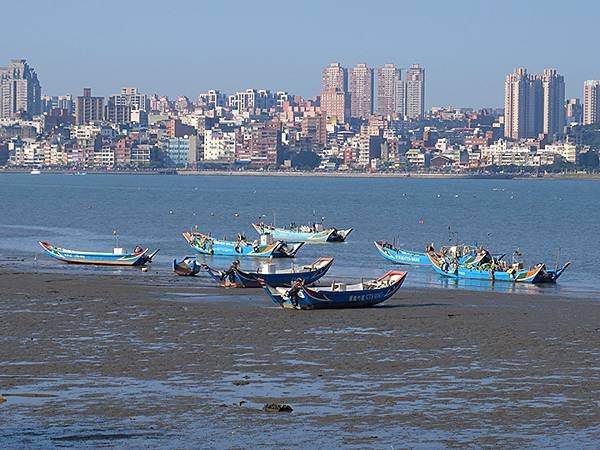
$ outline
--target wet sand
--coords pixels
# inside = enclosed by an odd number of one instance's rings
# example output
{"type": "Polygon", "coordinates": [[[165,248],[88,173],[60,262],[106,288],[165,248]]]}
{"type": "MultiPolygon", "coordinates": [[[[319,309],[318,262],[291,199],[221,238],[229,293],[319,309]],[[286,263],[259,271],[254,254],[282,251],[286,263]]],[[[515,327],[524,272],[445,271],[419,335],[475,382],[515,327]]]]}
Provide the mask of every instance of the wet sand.
{"type": "Polygon", "coordinates": [[[600,437],[600,302],[596,299],[571,299],[554,296],[487,293],[460,290],[402,288],[394,298],[379,307],[358,310],[298,311],[278,309],[258,290],[226,290],[214,288],[206,278],[179,278],[152,273],[131,275],[28,273],[0,268],[0,393],[8,400],[0,405],[0,440],[4,447],[104,446],[204,448],[289,447],[321,448],[336,446],[357,448],[526,446],[596,448],[600,437]],[[265,403],[291,404],[293,413],[270,413],[260,410],[265,403]]]}

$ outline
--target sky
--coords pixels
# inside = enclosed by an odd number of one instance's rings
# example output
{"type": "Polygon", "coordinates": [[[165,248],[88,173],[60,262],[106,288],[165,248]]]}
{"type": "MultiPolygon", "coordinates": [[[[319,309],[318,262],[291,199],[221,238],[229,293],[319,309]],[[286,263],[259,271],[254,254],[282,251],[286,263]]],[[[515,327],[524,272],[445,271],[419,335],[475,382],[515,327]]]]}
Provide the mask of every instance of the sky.
{"type": "Polygon", "coordinates": [[[418,62],[426,70],[426,106],[502,107],[504,77],[516,67],[526,67],[531,73],[539,73],[546,67],[555,67],[565,78],[567,97],[581,97],[584,79],[600,79],[599,34],[600,2],[592,0],[383,0],[379,1],[331,0],[230,0],[226,1],[184,0],[29,0],[4,2],[2,9],[3,20],[0,29],[0,67],[13,58],[25,58],[38,74],[44,95],[79,94],[83,87],[91,87],[97,95],[112,95],[125,86],[137,87],[146,94],[186,95],[193,99],[210,88],[229,93],[249,88],[283,90],[309,98],[319,94],[322,67],[337,60],[348,68],[363,61],[373,68],[391,62],[402,68],[418,62]]]}

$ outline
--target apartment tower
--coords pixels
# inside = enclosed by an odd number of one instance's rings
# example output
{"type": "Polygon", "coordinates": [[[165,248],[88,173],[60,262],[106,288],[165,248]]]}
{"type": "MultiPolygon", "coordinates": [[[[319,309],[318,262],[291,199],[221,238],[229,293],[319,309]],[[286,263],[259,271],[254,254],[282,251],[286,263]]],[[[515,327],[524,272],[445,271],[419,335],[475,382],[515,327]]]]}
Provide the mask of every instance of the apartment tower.
{"type": "Polygon", "coordinates": [[[418,64],[413,64],[406,70],[405,77],[405,114],[408,119],[419,119],[424,116],[425,98],[425,70],[418,64]]]}
{"type": "Polygon", "coordinates": [[[583,124],[586,125],[600,123],[600,80],[586,80],[584,84],[583,113],[583,124]]]}
{"type": "Polygon", "coordinates": [[[401,78],[401,71],[392,64],[386,64],[382,67],[377,69],[377,86],[376,90],[377,94],[376,108],[377,114],[385,117],[400,114],[404,115],[403,106],[403,93],[404,91],[401,78]]]}
{"type": "Polygon", "coordinates": [[[352,68],[349,75],[349,85],[351,117],[356,118],[368,118],[373,112],[373,88],[374,82],[373,69],[362,63],[352,68]]]}
{"type": "Polygon", "coordinates": [[[10,118],[19,116],[23,114],[30,116],[36,115],[41,113],[41,87],[36,73],[27,63],[25,59],[12,59],[7,68],[0,68],[0,118],[10,118]]]}

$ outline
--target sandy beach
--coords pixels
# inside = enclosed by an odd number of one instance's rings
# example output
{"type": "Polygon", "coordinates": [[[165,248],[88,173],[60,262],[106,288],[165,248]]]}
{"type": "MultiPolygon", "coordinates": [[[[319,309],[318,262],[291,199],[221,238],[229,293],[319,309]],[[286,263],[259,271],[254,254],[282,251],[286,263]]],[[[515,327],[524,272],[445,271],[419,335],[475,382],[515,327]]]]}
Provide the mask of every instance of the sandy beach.
{"type": "Polygon", "coordinates": [[[274,307],[259,290],[224,290],[213,287],[205,278],[189,279],[155,274],[108,275],[25,273],[7,268],[0,270],[1,311],[0,392],[7,401],[0,404],[0,440],[9,447],[91,446],[178,447],[350,447],[355,448],[523,446],[594,448],[600,437],[600,316],[598,300],[474,292],[459,290],[402,288],[395,297],[381,307],[360,310],[290,311],[274,307]],[[283,403],[292,406],[293,413],[272,413],[261,411],[265,403],[283,403]]]}

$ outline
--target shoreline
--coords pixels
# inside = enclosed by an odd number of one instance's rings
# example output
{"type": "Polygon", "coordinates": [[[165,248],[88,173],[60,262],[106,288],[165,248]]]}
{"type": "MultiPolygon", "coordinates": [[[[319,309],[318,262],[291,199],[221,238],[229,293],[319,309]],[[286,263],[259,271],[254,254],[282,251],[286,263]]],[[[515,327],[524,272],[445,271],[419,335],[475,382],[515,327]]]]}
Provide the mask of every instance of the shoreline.
{"type": "MultiPolygon", "coordinates": [[[[126,170],[120,171],[98,170],[87,170],[82,175],[81,171],[61,170],[42,170],[40,175],[70,175],[74,176],[89,175],[169,175],[192,176],[248,176],[271,177],[320,177],[343,178],[378,178],[382,179],[399,178],[430,179],[485,179],[526,180],[563,180],[600,181],[600,174],[549,174],[525,176],[521,174],[480,174],[458,173],[443,173],[431,172],[427,173],[413,172],[332,172],[300,171],[270,171],[248,170],[240,171],[218,170],[197,170],[177,169],[145,170],[126,170]]],[[[30,169],[0,169],[0,174],[29,174],[30,169]]]]}
{"type": "Polygon", "coordinates": [[[595,358],[598,353],[598,300],[435,289],[401,288],[394,297],[380,306],[363,309],[297,311],[276,307],[258,290],[223,289],[207,285],[200,278],[164,277],[150,272],[142,276],[46,273],[0,268],[1,310],[7,320],[1,321],[0,394],[8,400],[0,405],[0,439],[9,447],[47,447],[63,442],[79,445],[174,447],[179,441],[193,447],[245,447],[249,446],[309,447],[316,442],[325,447],[483,447],[587,447],[595,443],[600,382],[595,358]],[[294,412],[285,414],[266,413],[262,409],[266,403],[289,404],[294,412]]]}

